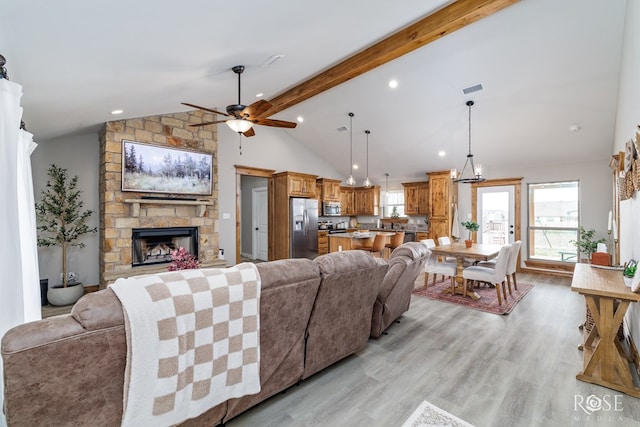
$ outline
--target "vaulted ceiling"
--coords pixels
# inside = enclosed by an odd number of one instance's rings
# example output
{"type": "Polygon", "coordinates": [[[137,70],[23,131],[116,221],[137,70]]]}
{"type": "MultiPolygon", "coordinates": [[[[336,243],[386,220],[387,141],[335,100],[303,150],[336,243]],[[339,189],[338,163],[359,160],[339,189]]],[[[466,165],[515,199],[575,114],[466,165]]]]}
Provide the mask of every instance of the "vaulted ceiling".
{"type": "MultiPolygon", "coordinates": [[[[501,165],[543,165],[606,159],[612,151],[625,2],[594,0],[521,0],[384,64],[275,113],[271,118],[295,121],[299,115],[305,120],[294,129],[272,130],[287,133],[347,174],[349,133],[336,130],[349,124],[348,112],[354,112],[353,129],[354,161],[361,166],[355,178],[364,179],[365,129],[370,129],[369,174],[374,183],[383,183],[385,171],[396,179],[423,179],[425,171],[462,167],[468,147],[468,98],[476,101],[472,111],[472,151],[489,176],[498,176],[501,165]],[[461,89],[482,83],[484,90],[465,97],[461,89]],[[394,90],[387,85],[392,78],[399,82],[394,90]]],[[[0,19],[0,54],[5,55],[10,79],[23,85],[24,120],[37,141],[94,130],[104,121],[184,111],[183,101],[220,109],[237,102],[237,80],[230,67],[240,64],[247,66],[242,79],[242,103],[249,104],[262,92],[264,99],[283,100],[291,89],[409,25],[454,3],[448,0],[414,1],[408,0],[353,2],[330,0],[310,4],[292,0],[230,2],[147,0],[112,0],[47,2],[43,0],[13,1],[3,3],[0,19]],[[284,55],[268,67],[265,63],[272,55],[284,55]],[[124,109],[123,116],[111,116],[113,109],[124,109]]],[[[245,151],[260,140],[261,127],[256,127],[256,136],[245,144],[245,151]]],[[[487,0],[463,1],[482,6],[487,0]]],[[[229,132],[223,124],[219,132],[229,132]]]]}

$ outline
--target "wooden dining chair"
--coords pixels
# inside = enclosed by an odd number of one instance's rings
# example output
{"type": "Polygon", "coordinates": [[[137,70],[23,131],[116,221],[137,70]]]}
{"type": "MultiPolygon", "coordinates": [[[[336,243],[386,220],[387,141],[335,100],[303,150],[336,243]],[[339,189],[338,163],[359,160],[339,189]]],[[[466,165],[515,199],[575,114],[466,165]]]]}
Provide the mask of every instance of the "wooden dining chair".
{"type": "Polygon", "coordinates": [[[379,253],[381,259],[383,256],[383,252],[385,248],[386,237],[382,234],[376,234],[371,246],[366,246],[359,249],[363,250],[368,251],[375,257],[375,253],[379,253]]]}

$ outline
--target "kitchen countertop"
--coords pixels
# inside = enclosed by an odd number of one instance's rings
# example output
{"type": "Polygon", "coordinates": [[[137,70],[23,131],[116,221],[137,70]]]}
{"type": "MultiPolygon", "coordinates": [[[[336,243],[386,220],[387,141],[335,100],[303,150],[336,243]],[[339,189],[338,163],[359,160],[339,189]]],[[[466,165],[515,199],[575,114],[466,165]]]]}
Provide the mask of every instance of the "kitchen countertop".
{"type": "Polygon", "coordinates": [[[329,234],[329,237],[349,238],[362,239],[368,239],[375,236],[376,234],[383,233],[394,234],[389,230],[378,230],[376,231],[372,231],[364,233],[356,232],[335,233],[329,234]]]}

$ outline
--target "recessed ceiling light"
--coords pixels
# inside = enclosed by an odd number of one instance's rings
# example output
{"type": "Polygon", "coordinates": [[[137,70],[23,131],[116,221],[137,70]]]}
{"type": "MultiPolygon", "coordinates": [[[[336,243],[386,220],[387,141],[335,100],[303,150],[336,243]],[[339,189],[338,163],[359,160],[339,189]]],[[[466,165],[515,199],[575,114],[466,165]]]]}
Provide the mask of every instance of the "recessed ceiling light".
{"type": "Polygon", "coordinates": [[[256,96],[258,98],[262,97],[264,94],[262,93],[257,93],[256,96]]]}
{"type": "Polygon", "coordinates": [[[442,157],[446,156],[446,152],[444,150],[440,150],[438,153],[438,156],[442,157]]]}
{"type": "Polygon", "coordinates": [[[569,127],[569,129],[570,131],[576,133],[574,132],[579,132],[581,130],[581,126],[578,124],[574,124],[569,127]]]}
{"type": "Polygon", "coordinates": [[[354,164],[353,167],[353,169],[358,169],[358,165],[356,164],[354,164]]]}
{"type": "Polygon", "coordinates": [[[397,88],[398,86],[398,81],[394,79],[391,79],[388,84],[390,88],[397,88]]]}
{"type": "Polygon", "coordinates": [[[298,122],[300,123],[304,122],[304,118],[302,116],[298,116],[297,119],[298,122]]]}
{"type": "Polygon", "coordinates": [[[111,113],[113,115],[118,115],[123,113],[123,110],[121,109],[114,109],[116,110],[112,110],[111,113]]]}

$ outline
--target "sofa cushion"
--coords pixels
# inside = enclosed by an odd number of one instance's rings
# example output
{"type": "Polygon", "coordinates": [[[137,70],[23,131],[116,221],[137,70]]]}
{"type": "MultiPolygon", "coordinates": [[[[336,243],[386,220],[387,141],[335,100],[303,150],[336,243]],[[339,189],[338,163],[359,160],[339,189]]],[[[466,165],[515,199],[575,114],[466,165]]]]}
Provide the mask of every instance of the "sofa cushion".
{"type": "Polygon", "coordinates": [[[304,374],[304,379],[347,356],[365,347],[369,338],[373,305],[388,267],[385,263],[380,263],[367,252],[359,250],[336,252],[317,257],[314,261],[319,265],[322,280],[309,322],[304,374]]]}
{"type": "Polygon", "coordinates": [[[71,312],[72,317],[82,325],[82,327],[88,330],[93,330],[115,326],[124,325],[124,314],[120,302],[111,289],[107,289],[85,295],[75,304],[71,312]]]}
{"type": "Polygon", "coordinates": [[[409,309],[411,294],[417,277],[424,270],[424,266],[428,258],[428,248],[420,242],[408,242],[396,248],[392,253],[388,261],[389,268],[384,278],[374,305],[371,326],[371,337],[377,338],[401,315],[409,309]]]}

